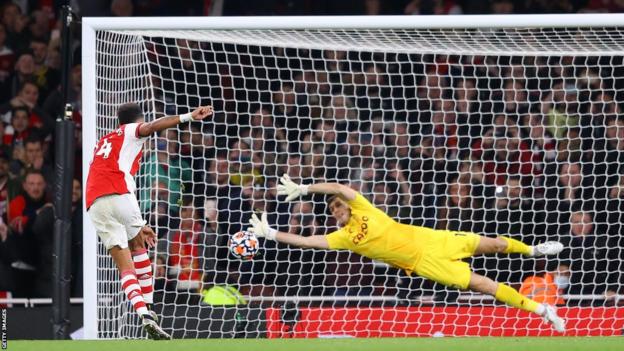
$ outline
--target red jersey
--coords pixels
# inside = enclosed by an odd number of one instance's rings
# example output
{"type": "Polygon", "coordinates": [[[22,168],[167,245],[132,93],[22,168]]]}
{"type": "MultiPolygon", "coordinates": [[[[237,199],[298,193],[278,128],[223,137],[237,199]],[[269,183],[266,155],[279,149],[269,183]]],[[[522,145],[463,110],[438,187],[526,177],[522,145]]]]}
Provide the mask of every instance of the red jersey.
{"type": "Polygon", "coordinates": [[[134,176],[138,170],[145,138],[140,137],[138,134],[140,123],[130,123],[121,126],[116,130],[106,135],[99,140],[94,152],[94,156],[89,169],[86,188],[86,205],[88,209],[98,197],[114,194],[119,194],[134,193],[136,187],[134,176]]]}

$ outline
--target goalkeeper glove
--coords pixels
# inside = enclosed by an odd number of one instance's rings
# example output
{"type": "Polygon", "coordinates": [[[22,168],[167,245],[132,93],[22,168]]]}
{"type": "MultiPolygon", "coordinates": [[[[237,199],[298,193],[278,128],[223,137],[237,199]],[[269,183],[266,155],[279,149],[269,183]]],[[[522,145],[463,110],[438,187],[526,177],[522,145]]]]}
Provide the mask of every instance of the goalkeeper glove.
{"type": "Polygon", "coordinates": [[[247,230],[253,233],[259,237],[263,237],[269,240],[276,240],[277,231],[269,226],[266,212],[263,212],[260,220],[256,214],[253,214],[249,221],[251,225],[247,230]]]}
{"type": "Polygon", "coordinates": [[[291,180],[289,176],[286,174],[279,179],[281,184],[277,185],[277,191],[278,195],[287,195],[285,201],[291,201],[295,199],[300,196],[308,194],[308,189],[309,185],[297,184],[291,180]]]}

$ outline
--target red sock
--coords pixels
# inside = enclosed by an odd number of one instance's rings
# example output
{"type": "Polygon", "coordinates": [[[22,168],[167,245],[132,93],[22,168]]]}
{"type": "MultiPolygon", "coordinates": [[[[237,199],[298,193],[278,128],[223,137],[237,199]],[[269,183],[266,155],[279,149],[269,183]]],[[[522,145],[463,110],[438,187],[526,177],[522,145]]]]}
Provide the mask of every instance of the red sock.
{"type": "Polygon", "coordinates": [[[122,288],[128,299],[132,304],[135,310],[140,316],[148,314],[148,311],[138,282],[135,274],[133,270],[127,270],[121,273],[121,278],[122,288]]]}
{"type": "Polygon", "coordinates": [[[132,256],[134,263],[135,270],[138,282],[141,288],[141,292],[142,292],[145,303],[149,304],[153,304],[153,289],[152,268],[150,259],[146,249],[140,249],[132,252],[132,256]]]}

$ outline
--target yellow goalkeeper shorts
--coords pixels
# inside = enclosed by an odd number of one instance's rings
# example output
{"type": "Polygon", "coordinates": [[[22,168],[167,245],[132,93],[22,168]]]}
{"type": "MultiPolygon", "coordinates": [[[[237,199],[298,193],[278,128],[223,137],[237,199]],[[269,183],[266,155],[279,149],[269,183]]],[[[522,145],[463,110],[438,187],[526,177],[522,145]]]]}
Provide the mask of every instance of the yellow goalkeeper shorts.
{"type": "Polygon", "coordinates": [[[469,286],[471,271],[469,264],[462,260],[473,255],[479,243],[480,239],[479,235],[468,232],[463,232],[439,230],[434,233],[430,238],[427,243],[421,259],[415,267],[413,271],[418,275],[449,287],[465,290],[469,286]]]}

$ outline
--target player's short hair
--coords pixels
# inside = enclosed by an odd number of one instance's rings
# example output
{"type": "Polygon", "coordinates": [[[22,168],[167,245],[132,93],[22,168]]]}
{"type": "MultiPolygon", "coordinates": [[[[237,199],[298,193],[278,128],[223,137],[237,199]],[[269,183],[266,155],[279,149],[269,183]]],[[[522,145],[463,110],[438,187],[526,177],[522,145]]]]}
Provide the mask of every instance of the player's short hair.
{"type": "Polygon", "coordinates": [[[117,117],[120,125],[128,124],[129,123],[133,123],[143,116],[142,108],[136,103],[125,103],[118,108],[117,113],[117,117]]]}
{"type": "Polygon", "coordinates": [[[327,200],[327,207],[329,210],[329,206],[336,201],[341,200],[342,200],[340,196],[338,194],[334,194],[334,195],[329,196],[327,200]]]}

